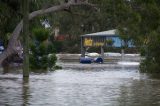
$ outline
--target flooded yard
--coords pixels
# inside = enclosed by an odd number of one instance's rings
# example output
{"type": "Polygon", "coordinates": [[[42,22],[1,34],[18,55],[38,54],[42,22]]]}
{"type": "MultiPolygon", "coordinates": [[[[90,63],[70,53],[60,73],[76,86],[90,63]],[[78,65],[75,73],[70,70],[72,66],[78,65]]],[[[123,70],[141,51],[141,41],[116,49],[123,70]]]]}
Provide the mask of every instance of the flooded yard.
{"type": "Polygon", "coordinates": [[[138,68],[134,67],[130,68],[121,67],[117,68],[112,67],[108,68],[106,67],[102,69],[100,68],[90,69],[81,69],[81,70],[74,68],[73,69],[69,68],[43,74],[31,74],[29,81],[23,80],[23,79],[21,74],[14,73],[2,74],[0,76],[0,106],[58,106],[160,106],[160,79],[152,78],[148,75],[139,73],[138,68]]]}

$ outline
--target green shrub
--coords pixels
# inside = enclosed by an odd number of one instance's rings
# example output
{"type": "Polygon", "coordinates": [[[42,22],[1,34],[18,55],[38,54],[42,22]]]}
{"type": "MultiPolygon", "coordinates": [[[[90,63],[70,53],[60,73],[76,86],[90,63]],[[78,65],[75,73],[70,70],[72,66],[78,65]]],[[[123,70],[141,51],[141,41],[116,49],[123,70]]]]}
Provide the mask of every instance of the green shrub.
{"type": "Polygon", "coordinates": [[[44,55],[42,56],[38,56],[31,54],[30,55],[30,68],[35,70],[36,69],[40,69],[47,70],[47,68],[52,68],[56,63],[57,58],[55,54],[44,55]]]}
{"type": "Polygon", "coordinates": [[[56,51],[57,52],[61,52],[62,51],[62,47],[63,45],[62,41],[53,41],[53,45],[56,45],[54,46],[56,51]]]}
{"type": "Polygon", "coordinates": [[[142,62],[140,66],[141,72],[154,73],[160,73],[160,55],[159,57],[160,51],[160,39],[159,32],[160,34],[160,29],[156,32],[157,31],[153,31],[150,35],[149,33],[150,37],[149,40],[143,51],[145,55],[145,60],[143,61],[142,62]]]}
{"type": "Polygon", "coordinates": [[[62,67],[57,65],[56,66],[55,64],[54,69],[62,69],[62,67]]]}
{"type": "Polygon", "coordinates": [[[47,53],[47,48],[45,44],[43,43],[42,43],[38,46],[38,50],[39,54],[37,55],[46,55],[47,53]]]}
{"type": "Polygon", "coordinates": [[[47,70],[48,68],[52,68],[56,63],[56,61],[57,59],[55,54],[54,54],[56,51],[52,43],[50,41],[49,43],[43,42],[48,39],[49,31],[45,29],[39,28],[37,28],[33,30],[33,32],[35,39],[34,41],[30,43],[30,68],[33,70],[37,70],[33,72],[38,72],[43,70],[47,70]]]}
{"type": "Polygon", "coordinates": [[[55,54],[49,54],[48,57],[48,67],[51,68],[56,64],[56,62],[57,58],[55,54]]]}
{"type": "Polygon", "coordinates": [[[150,73],[160,73],[160,66],[159,68],[160,65],[160,64],[159,64],[155,62],[150,60],[149,62],[147,58],[146,60],[142,61],[140,66],[140,70],[141,72],[150,73]]]}
{"type": "Polygon", "coordinates": [[[56,50],[53,44],[49,44],[47,50],[48,53],[55,53],[56,51],[56,50]]]}
{"type": "Polygon", "coordinates": [[[36,57],[34,55],[30,54],[29,56],[30,66],[31,69],[37,69],[38,65],[37,62],[38,61],[36,57]]]}
{"type": "Polygon", "coordinates": [[[33,34],[36,40],[40,42],[44,41],[44,40],[48,39],[49,35],[49,30],[41,28],[36,28],[34,29],[33,30],[33,34]]]}

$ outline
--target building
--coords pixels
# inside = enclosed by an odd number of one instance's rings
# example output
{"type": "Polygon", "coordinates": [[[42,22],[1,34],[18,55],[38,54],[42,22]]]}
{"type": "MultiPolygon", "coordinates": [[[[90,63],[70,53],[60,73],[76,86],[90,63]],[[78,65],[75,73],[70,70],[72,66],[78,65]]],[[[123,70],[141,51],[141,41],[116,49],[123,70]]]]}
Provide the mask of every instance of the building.
{"type": "MultiPolygon", "coordinates": [[[[103,58],[104,55],[104,47],[109,46],[118,47],[122,47],[124,44],[123,39],[122,41],[117,33],[116,34],[116,29],[112,30],[111,30],[100,32],[94,33],[82,35],[81,38],[81,56],[83,57],[85,56],[85,52],[87,47],[101,47],[101,54],[103,58]]],[[[130,40],[128,44],[129,47],[133,47],[132,43],[131,42],[130,40]]]]}

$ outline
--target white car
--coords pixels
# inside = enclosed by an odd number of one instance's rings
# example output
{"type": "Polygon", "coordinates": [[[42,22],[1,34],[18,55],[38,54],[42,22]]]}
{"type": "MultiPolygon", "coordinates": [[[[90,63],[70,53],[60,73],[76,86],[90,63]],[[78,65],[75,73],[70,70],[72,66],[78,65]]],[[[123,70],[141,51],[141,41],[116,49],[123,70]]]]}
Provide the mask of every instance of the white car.
{"type": "Polygon", "coordinates": [[[97,53],[87,53],[86,56],[93,57],[99,57],[101,55],[97,53]]]}

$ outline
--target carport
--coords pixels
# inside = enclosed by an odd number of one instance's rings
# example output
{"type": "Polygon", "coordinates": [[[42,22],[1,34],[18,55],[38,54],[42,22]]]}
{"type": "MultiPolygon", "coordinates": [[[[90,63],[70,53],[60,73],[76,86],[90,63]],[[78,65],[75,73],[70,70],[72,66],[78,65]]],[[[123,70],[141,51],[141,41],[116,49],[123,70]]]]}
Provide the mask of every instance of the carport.
{"type": "Polygon", "coordinates": [[[117,47],[121,47],[122,45],[122,41],[119,37],[117,33],[116,35],[116,30],[114,29],[115,30],[111,30],[100,32],[94,33],[82,35],[81,38],[81,57],[85,57],[86,48],[91,47],[100,47],[101,49],[101,56],[103,60],[104,58],[104,47],[109,46],[111,46],[107,44],[107,40],[112,40],[113,42],[112,46],[117,47]]]}

